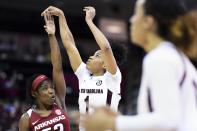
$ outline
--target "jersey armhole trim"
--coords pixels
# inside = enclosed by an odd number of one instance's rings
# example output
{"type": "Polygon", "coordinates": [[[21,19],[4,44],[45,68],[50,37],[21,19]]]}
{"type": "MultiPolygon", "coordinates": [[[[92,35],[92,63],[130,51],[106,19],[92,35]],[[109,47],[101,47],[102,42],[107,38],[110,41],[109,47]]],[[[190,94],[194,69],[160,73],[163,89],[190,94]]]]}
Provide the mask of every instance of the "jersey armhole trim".
{"type": "Polygon", "coordinates": [[[32,113],[32,109],[29,109],[27,112],[27,113],[29,116],[30,117],[32,113]]]}

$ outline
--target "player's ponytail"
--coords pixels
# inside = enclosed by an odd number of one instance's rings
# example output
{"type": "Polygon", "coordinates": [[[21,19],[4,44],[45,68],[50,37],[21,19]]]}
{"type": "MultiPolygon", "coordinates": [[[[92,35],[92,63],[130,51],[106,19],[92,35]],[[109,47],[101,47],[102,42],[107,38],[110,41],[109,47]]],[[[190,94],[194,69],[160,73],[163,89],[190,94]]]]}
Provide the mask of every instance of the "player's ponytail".
{"type": "Polygon", "coordinates": [[[123,43],[109,42],[111,43],[111,47],[115,58],[118,66],[122,66],[125,62],[127,58],[127,49],[126,45],[123,44],[125,43],[123,43]]]}
{"type": "Polygon", "coordinates": [[[175,22],[171,28],[170,35],[171,36],[170,40],[179,48],[189,57],[192,58],[197,57],[197,37],[196,39],[197,31],[197,10],[195,11],[191,11],[188,13],[184,15],[179,17],[176,22],[175,22]]]}

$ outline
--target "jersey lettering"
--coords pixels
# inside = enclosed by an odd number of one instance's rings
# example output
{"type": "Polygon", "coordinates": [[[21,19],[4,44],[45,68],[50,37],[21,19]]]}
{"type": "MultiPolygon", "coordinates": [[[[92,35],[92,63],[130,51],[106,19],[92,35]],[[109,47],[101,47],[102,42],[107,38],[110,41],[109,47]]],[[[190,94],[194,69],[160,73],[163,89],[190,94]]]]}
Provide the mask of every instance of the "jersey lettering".
{"type": "Polygon", "coordinates": [[[38,125],[34,127],[35,131],[43,128],[44,127],[49,126],[47,125],[52,125],[54,123],[58,122],[58,121],[66,119],[64,115],[62,115],[57,117],[56,117],[48,121],[42,122],[44,123],[38,124],[38,125]]]}
{"type": "Polygon", "coordinates": [[[84,93],[95,94],[103,94],[103,89],[80,89],[80,93],[84,93]]]}

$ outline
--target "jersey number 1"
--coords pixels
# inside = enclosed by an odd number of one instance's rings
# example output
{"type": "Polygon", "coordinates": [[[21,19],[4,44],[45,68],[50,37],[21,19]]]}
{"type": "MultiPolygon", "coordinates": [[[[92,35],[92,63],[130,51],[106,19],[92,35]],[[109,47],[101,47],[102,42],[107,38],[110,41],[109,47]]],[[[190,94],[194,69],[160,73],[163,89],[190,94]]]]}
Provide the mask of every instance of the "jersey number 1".
{"type": "Polygon", "coordinates": [[[86,113],[88,113],[89,109],[89,96],[87,96],[84,100],[86,103],[86,113]]]}

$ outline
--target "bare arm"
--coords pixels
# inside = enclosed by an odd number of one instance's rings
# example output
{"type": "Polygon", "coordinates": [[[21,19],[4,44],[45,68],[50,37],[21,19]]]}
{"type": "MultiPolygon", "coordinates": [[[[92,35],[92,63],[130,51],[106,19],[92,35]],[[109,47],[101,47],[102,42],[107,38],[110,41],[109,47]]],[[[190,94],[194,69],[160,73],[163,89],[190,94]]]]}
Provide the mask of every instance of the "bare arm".
{"type": "Polygon", "coordinates": [[[77,48],[76,47],[74,39],[70,30],[67,24],[66,18],[65,17],[63,11],[55,7],[50,6],[50,7],[46,9],[51,13],[51,14],[59,17],[59,21],[60,33],[63,44],[68,54],[72,69],[74,70],[72,71],[76,71],[76,70],[82,62],[82,60],[77,48]]]}
{"type": "Polygon", "coordinates": [[[51,60],[53,68],[53,79],[55,86],[56,94],[58,98],[57,104],[63,108],[64,109],[65,109],[65,105],[66,87],[66,83],[65,83],[63,71],[62,66],[62,62],[61,55],[57,40],[55,36],[55,26],[53,17],[51,16],[49,12],[47,12],[44,14],[45,24],[45,29],[48,35],[49,39],[50,46],[51,52],[51,60]]]}
{"type": "Polygon", "coordinates": [[[59,16],[60,33],[62,40],[64,46],[67,51],[71,65],[73,70],[76,71],[76,70],[82,62],[82,60],[77,48],[76,47],[73,37],[70,31],[65,18],[63,14],[60,18],[59,16]]]}
{"type": "Polygon", "coordinates": [[[29,131],[29,117],[27,113],[26,113],[22,115],[19,121],[19,126],[18,124],[19,130],[20,131],[29,131]]]}
{"type": "Polygon", "coordinates": [[[95,15],[95,9],[92,7],[85,7],[84,10],[86,13],[86,22],[88,25],[96,40],[96,41],[100,48],[102,53],[104,62],[106,67],[106,70],[112,74],[115,74],[117,70],[117,66],[116,61],[115,59],[110,45],[109,42],[104,35],[97,27],[93,22],[94,21],[92,21],[95,15]]]}

